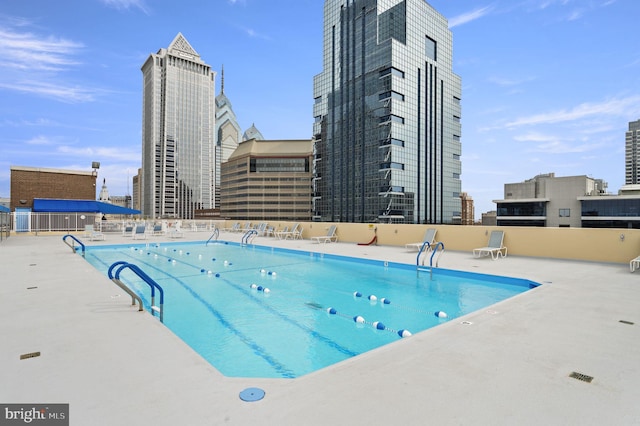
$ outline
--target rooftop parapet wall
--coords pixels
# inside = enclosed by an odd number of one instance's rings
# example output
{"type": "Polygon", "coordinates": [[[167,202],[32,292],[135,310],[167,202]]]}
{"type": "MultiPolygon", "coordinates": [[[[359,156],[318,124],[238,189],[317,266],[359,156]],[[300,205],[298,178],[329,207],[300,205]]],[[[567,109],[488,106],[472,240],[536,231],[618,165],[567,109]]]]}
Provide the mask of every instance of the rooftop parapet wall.
{"type": "MultiPolygon", "coordinates": [[[[308,240],[312,237],[326,235],[327,229],[334,223],[337,227],[337,234],[341,243],[368,243],[376,234],[378,245],[397,246],[403,250],[407,243],[421,242],[426,228],[437,228],[436,241],[442,241],[446,250],[469,252],[470,256],[473,249],[486,246],[492,230],[499,229],[505,231],[504,244],[508,249],[509,256],[520,256],[563,259],[612,263],[627,263],[632,259],[640,255],[640,229],[622,229],[510,227],[435,225],[373,224],[316,222],[299,223],[303,229],[303,238],[308,240]]],[[[292,225],[291,221],[268,222],[277,229],[292,225]]],[[[230,227],[235,221],[227,221],[222,227],[230,227]]]]}

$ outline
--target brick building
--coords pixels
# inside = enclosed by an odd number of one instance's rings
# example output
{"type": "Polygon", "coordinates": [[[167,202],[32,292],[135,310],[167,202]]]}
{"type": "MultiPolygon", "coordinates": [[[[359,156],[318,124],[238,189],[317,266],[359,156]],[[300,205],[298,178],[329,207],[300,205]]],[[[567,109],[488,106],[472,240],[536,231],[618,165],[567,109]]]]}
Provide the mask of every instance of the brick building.
{"type": "Polygon", "coordinates": [[[96,200],[96,173],[92,171],[82,171],[16,166],[11,166],[10,201],[10,211],[15,211],[16,207],[33,209],[33,198],[50,198],[61,199],[96,200]]]}

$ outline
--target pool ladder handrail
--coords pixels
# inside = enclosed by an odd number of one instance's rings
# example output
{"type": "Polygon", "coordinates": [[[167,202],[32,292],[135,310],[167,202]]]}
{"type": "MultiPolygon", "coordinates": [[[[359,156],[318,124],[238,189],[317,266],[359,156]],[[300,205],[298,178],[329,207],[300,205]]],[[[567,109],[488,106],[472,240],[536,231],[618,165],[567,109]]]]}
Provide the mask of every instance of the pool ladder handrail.
{"type": "Polygon", "coordinates": [[[205,244],[205,246],[215,237],[216,242],[219,237],[219,229],[216,227],[213,232],[211,236],[209,238],[205,244]]]}
{"type": "Polygon", "coordinates": [[[71,243],[71,245],[67,240],[67,238],[70,237],[79,244],[80,244],[82,251],[82,255],[84,258],[85,254],[85,246],[78,238],[71,234],[67,234],[62,237],[63,242],[70,247],[73,253],[76,253],[77,251],[75,244],[71,243]]]}
{"type": "Polygon", "coordinates": [[[130,295],[132,296],[132,305],[135,305],[134,300],[137,300],[139,304],[139,311],[143,310],[141,299],[120,280],[120,274],[124,269],[128,268],[150,286],[151,290],[151,312],[155,317],[155,312],[158,312],[160,321],[163,322],[163,315],[164,311],[163,307],[164,303],[164,292],[161,286],[157,284],[154,280],[145,273],[136,265],[123,261],[114,262],[109,268],[108,273],[109,278],[130,295]],[[155,304],[155,290],[158,289],[160,302],[158,307],[155,304]],[[113,274],[113,269],[118,266],[119,266],[117,270],[113,274]]]}
{"type": "Polygon", "coordinates": [[[241,245],[249,245],[252,240],[253,242],[253,240],[258,233],[255,229],[251,229],[246,232],[243,236],[241,241],[241,245]]]}
{"type": "Polygon", "coordinates": [[[420,258],[423,252],[428,253],[430,248],[432,252],[430,257],[429,270],[432,274],[433,264],[433,259],[435,255],[439,248],[441,248],[438,255],[436,259],[436,267],[438,267],[438,262],[440,257],[445,249],[443,242],[437,242],[432,245],[428,242],[424,242],[419,251],[416,260],[417,270],[420,271],[422,266],[424,266],[424,258],[421,266],[420,262],[420,258]],[[427,249],[425,252],[425,248],[427,249]]]}

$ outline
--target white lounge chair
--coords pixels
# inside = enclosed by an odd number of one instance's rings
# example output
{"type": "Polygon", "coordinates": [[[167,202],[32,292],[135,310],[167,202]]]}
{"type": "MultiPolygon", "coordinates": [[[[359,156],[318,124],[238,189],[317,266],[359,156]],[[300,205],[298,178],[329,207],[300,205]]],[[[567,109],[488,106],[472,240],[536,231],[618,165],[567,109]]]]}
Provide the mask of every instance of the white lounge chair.
{"type": "Polygon", "coordinates": [[[495,230],[491,232],[487,247],[477,248],[473,250],[473,255],[477,258],[490,255],[494,261],[500,257],[507,257],[507,248],[503,244],[504,235],[504,231],[495,230]]]}
{"type": "Polygon", "coordinates": [[[178,221],[174,224],[174,227],[169,229],[168,233],[170,238],[182,238],[184,235],[181,228],[181,223],[182,222],[178,221]]]}
{"type": "Polygon", "coordinates": [[[84,236],[89,238],[90,241],[105,240],[105,236],[102,232],[95,230],[93,225],[85,225],[85,232],[84,236]]]}
{"type": "Polygon", "coordinates": [[[322,243],[337,242],[338,240],[338,235],[337,237],[336,232],[337,228],[336,225],[331,225],[328,229],[327,234],[323,236],[319,236],[311,237],[312,242],[318,242],[316,243],[324,242],[322,243]]]}
{"type": "Polygon", "coordinates": [[[410,243],[405,244],[405,247],[409,250],[415,249],[418,250],[423,246],[425,242],[429,243],[427,250],[432,249],[437,231],[438,230],[434,228],[430,228],[425,231],[422,242],[410,243]]]}
{"type": "Polygon", "coordinates": [[[133,233],[133,239],[145,239],[147,238],[146,231],[146,226],[144,225],[137,225],[133,233]]]}
{"type": "Polygon", "coordinates": [[[152,235],[154,236],[163,235],[165,234],[165,230],[164,230],[162,225],[161,224],[157,224],[153,226],[152,235]]]}
{"type": "Polygon", "coordinates": [[[640,268],[640,256],[638,256],[630,261],[630,271],[633,272],[638,269],[640,268]]]}
{"type": "Polygon", "coordinates": [[[289,226],[285,226],[282,230],[276,231],[272,234],[279,239],[283,239],[284,237],[284,235],[288,234],[289,230],[289,226]]]}
{"type": "Polygon", "coordinates": [[[299,223],[295,223],[294,225],[289,231],[280,233],[279,238],[282,239],[301,239],[302,237],[302,230],[299,223]]]}

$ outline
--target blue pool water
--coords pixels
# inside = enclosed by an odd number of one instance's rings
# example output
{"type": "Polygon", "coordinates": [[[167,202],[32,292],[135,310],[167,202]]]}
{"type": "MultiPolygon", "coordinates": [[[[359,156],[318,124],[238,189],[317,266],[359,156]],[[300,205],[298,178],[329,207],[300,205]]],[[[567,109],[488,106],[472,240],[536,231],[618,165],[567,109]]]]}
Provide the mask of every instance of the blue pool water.
{"type": "MultiPolygon", "coordinates": [[[[237,244],[196,242],[92,247],[87,248],[86,259],[104,274],[114,262],[123,261],[136,265],[164,289],[164,324],[226,376],[245,377],[288,378],[298,377],[392,342],[451,320],[528,290],[539,284],[526,280],[437,269],[433,273],[416,271],[415,266],[253,246],[244,247],[237,244]]],[[[119,277],[142,297],[146,310],[150,309],[150,287],[129,270],[123,270],[119,277]]]]}

